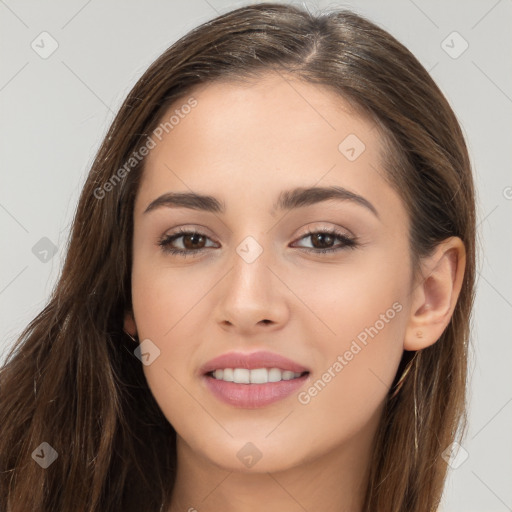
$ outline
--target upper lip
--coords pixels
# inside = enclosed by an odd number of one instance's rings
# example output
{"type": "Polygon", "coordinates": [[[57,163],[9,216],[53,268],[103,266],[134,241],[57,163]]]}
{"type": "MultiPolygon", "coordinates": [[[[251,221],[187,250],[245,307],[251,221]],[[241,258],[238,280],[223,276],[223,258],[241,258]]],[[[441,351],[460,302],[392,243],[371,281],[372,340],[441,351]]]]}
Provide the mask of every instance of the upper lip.
{"type": "Polygon", "coordinates": [[[254,353],[232,352],[223,354],[209,361],[202,366],[200,371],[203,375],[218,369],[235,368],[253,369],[262,368],[277,368],[292,371],[296,373],[302,373],[310,370],[301,365],[285,357],[278,354],[266,351],[252,352],[254,353]]]}

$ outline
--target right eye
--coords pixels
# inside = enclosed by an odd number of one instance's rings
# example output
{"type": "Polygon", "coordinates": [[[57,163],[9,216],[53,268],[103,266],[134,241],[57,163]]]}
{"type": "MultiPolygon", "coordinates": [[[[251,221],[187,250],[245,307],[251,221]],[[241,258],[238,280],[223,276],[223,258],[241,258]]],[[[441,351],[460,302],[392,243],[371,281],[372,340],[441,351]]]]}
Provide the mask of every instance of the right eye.
{"type": "Polygon", "coordinates": [[[170,254],[179,255],[185,257],[190,254],[190,255],[195,256],[202,252],[207,248],[202,245],[210,238],[203,233],[196,231],[181,229],[179,231],[173,234],[166,234],[158,241],[158,245],[161,247],[163,252],[170,254]],[[183,248],[175,247],[171,244],[180,239],[182,239],[183,248]],[[198,245],[201,247],[194,247],[198,245]]]}

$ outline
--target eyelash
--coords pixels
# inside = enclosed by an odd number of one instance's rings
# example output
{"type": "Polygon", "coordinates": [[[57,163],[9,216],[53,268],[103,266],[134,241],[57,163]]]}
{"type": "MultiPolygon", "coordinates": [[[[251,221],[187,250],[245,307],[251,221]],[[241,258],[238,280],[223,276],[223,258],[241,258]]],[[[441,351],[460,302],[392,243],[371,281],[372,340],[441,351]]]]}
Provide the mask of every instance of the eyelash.
{"type": "MultiPolygon", "coordinates": [[[[184,229],[180,228],[177,232],[169,235],[165,235],[158,240],[158,244],[164,253],[186,257],[190,254],[193,258],[209,248],[204,248],[193,250],[178,249],[170,246],[173,241],[188,235],[197,235],[208,238],[205,234],[198,231],[184,229]]],[[[309,237],[316,234],[324,234],[333,236],[343,243],[342,247],[324,249],[320,249],[299,247],[300,250],[310,253],[334,253],[348,248],[353,250],[359,246],[357,237],[351,238],[333,229],[318,229],[316,230],[310,230],[302,236],[299,240],[309,237]]]]}

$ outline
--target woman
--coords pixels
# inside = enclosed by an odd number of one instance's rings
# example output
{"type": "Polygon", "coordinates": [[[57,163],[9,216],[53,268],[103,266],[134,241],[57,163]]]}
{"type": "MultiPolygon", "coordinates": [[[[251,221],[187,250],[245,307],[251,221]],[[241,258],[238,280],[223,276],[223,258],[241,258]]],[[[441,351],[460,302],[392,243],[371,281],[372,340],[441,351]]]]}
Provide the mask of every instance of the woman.
{"type": "Polygon", "coordinates": [[[464,427],[467,350],[475,271],[475,223],[473,179],[465,142],[455,115],[435,83],[413,55],[384,30],[346,10],[315,16],[295,6],[260,4],[229,12],[191,31],[154,62],[129,93],[100,148],[80,198],[62,274],[46,308],[25,329],[1,371],[0,509],[12,512],[32,510],[136,511],[221,510],[307,510],[424,512],[436,510],[442,494],[448,453],[464,427]]]}

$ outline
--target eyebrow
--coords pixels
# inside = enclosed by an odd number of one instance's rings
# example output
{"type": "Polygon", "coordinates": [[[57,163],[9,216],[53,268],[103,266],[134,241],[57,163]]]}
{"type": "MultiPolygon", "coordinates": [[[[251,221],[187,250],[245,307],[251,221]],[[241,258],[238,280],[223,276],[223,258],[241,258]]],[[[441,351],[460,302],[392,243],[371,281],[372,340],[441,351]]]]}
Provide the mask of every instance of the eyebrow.
{"type": "MultiPolygon", "coordinates": [[[[336,186],[323,187],[297,188],[281,192],[277,200],[272,207],[271,213],[281,210],[289,210],[312,205],[328,200],[349,201],[364,207],[369,210],[378,218],[380,218],[377,210],[372,203],[363,197],[345,188],[336,186]]],[[[169,192],[160,196],[151,202],[144,211],[144,214],[161,207],[180,208],[184,208],[222,214],[226,211],[225,203],[210,195],[203,195],[191,192],[169,192]]]]}

